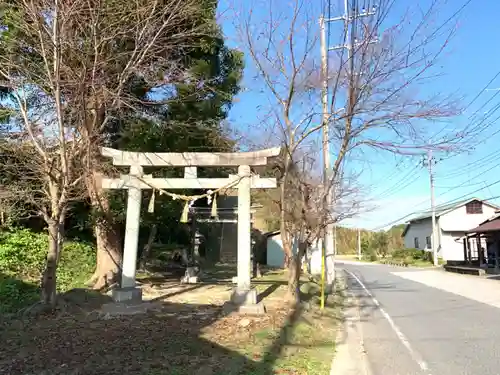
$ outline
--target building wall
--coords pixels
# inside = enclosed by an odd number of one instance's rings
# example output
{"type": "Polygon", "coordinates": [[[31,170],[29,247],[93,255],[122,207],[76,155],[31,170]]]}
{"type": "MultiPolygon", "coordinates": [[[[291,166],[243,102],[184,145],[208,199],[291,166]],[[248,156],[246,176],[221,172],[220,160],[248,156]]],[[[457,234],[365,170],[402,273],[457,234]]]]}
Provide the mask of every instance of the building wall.
{"type": "Polygon", "coordinates": [[[441,256],[444,260],[463,261],[464,259],[463,246],[463,242],[461,239],[465,234],[465,232],[449,231],[441,231],[441,256]]]}
{"type": "Polygon", "coordinates": [[[308,250],[307,255],[307,266],[308,272],[312,275],[321,275],[322,257],[322,239],[316,241],[312,244],[308,250]]]}
{"type": "MultiPolygon", "coordinates": [[[[285,255],[282,242],[281,235],[277,234],[267,238],[266,264],[271,267],[284,268],[284,263],[285,255]]],[[[292,253],[296,255],[298,243],[294,238],[292,241],[292,253]]]]}
{"type": "Polygon", "coordinates": [[[459,207],[452,211],[445,214],[440,217],[440,228],[444,231],[458,231],[465,232],[470,230],[476,227],[480,224],[493,216],[494,216],[496,209],[483,203],[483,214],[467,214],[465,205],[459,207]]]}
{"type": "MultiPolygon", "coordinates": [[[[461,239],[465,235],[465,231],[444,231],[439,229],[440,219],[437,223],[439,239],[438,240],[438,257],[440,257],[447,261],[449,260],[460,261],[464,261],[463,248],[463,243],[461,239]]],[[[431,219],[427,219],[418,224],[412,224],[408,230],[404,238],[404,244],[406,248],[414,248],[414,238],[419,237],[419,249],[427,251],[432,251],[432,248],[426,245],[426,237],[430,236],[432,242],[432,230],[431,219]]],[[[471,246],[476,246],[472,243],[474,240],[471,241],[471,246]]],[[[485,242],[483,245],[486,246],[485,242]]]]}
{"type": "Polygon", "coordinates": [[[284,265],[284,253],[282,241],[280,234],[268,237],[267,242],[267,259],[266,264],[271,267],[275,267],[282,268],[284,265]]]}
{"type": "Polygon", "coordinates": [[[426,219],[416,223],[412,223],[408,229],[404,237],[404,244],[405,248],[416,248],[414,242],[414,237],[418,238],[419,245],[418,249],[430,251],[431,249],[426,244],[426,237],[432,236],[432,224],[431,219],[426,219]]]}
{"type": "MultiPolygon", "coordinates": [[[[466,232],[476,227],[481,223],[492,217],[495,213],[496,209],[483,203],[483,214],[467,214],[465,205],[457,208],[437,218],[438,240],[437,239],[438,249],[438,256],[446,260],[464,260],[463,249],[463,242],[458,240],[465,235],[466,232]]],[[[412,223],[404,237],[404,244],[406,248],[414,248],[414,238],[418,236],[419,242],[419,249],[430,251],[433,249],[426,245],[426,237],[430,236],[432,241],[432,220],[429,218],[417,223],[412,223]]],[[[482,246],[487,246],[483,243],[482,246]]]]}

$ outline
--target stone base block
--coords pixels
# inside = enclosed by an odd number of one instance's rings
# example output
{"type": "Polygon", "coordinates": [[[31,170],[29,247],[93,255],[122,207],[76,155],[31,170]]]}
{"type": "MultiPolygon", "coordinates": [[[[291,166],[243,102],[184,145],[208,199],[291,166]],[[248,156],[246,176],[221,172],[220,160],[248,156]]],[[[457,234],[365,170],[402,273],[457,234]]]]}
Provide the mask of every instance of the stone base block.
{"type": "Polygon", "coordinates": [[[266,313],[265,305],[261,302],[254,305],[243,305],[239,306],[238,311],[238,312],[242,314],[255,315],[262,315],[266,313]]]}
{"type": "Polygon", "coordinates": [[[142,289],[134,287],[128,287],[126,288],[117,288],[112,291],[112,297],[115,302],[120,302],[129,303],[133,304],[142,302],[142,289]]]}
{"type": "Polygon", "coordinates": [[[99,312],[99,316],[104,319],[109,319],[118,316],[134,315],[141,314],[145,314],[151,311],[155,311],[156,312],[161,311],[161,305],[149,302],[138,303],[136,304],[132,304],[124,302],[116,303],[112,303],[104,304],[99,312]]]}
{"type": "Polygon", "coordinates": [[[265,305],[262,303],[242,305],[237,305],[232,302],[226,302],[223,307],[225,313],[228,314],[234,312],[241,314],[248,315],[262,315],[266,313],[265,305]]]}
{"type": "Polygon", "coordinates": [[[187,267],[186,270],[185,276],[189,277],[193,277],[197,275],[198,273],[197,267],[187,267]]]}
{"type": "Polygon", "coordinates": [[[231,302],[237,305],[253,305],[257,304],[257,291],[255,288],[251,288],[247,290],[241,290],[237,288],[235,288],[231,296],[231,302]]]}
{"type": "Polygon", "coordinates": [[[198,276],[193,276],[187,277],[189,276],[183,276],[180,281],[181,283],[190,284],[197,284],[198,282],[198,276]]]}

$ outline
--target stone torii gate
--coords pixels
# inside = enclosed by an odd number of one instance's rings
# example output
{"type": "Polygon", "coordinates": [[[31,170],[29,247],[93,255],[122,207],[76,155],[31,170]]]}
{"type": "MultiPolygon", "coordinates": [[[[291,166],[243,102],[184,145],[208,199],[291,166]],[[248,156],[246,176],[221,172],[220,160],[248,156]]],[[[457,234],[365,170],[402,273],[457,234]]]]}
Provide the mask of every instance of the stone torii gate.
{"type": "Polygon", "coordinates": [[[122,175],[118,178],[102,178],[102,189],[128,189],[126,225],[121,281],[121,288],[114,290],[113,297],[117,302],[134,301],[140,301],[142,297],[141,290],[136,287],[136,268],[142,195],[142,190],[147,189],[218,189],[233,184],[232,188],[238,189],[238,204],[237,215],[238,219],[237,262],[237,286],[233,293],[232,301],[238,304],[252,305],[256,303],[257,292],[250,285],[251,253],[251,188],[275,188],[277,184],[275,178],[262,178],[257,175],[251,175],[250,167],[268,165],[268,159],[279,155],[281,148],[274,148],[250,152],[228,153],[210,153],[206,152],[190,153],[146,153],[122,151],[110,148],[102,148],[101,152],[103,156],[112,158],[113,165],[130,167],[129,175],[122,175]],[[143,175],[143,167],[184,167],[184,178],[155,178],[150,175],[143,175]],[[226,178],[197,178],[197,167],[237,167],[239,175],[231,175],[226,178]]]}

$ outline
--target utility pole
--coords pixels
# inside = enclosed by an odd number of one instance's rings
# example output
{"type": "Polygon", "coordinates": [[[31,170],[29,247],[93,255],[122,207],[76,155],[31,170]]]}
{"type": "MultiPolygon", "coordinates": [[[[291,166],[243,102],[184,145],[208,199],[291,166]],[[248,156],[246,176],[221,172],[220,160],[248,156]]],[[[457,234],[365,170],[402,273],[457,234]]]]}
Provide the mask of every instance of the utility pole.
{"type": "Polygon", "coordinates": [[[326,289],[329,293],[333,286],[335,275],[335,268],[334,258],[335,254],[334,231],[334,224],[330,218],[331,216],[332,203],[334,202],[334,196],[335,184],[331,181],[330,174],[331,164],[330,160],[329,129],[328,92],[328,63],[326,37],[326,32],[325,19],[322,14],[319,20],[320,32],[321,58],[322,92],[321,91],[322,114],[322,133],[323,161],[323,186],[326,190],[324,193],[324,206],[327,211],[325,216],[328,222],[325,227],[324,244],[323,248],[324,250],[323,256],[325,260],[324,264],[326,273],[326,289]]]}
{"type": "Polygon", "coordinates": [[[359,228],[358,229],[357,242],[358,260],[361,260],[362,256],[361,249],[361,232],[359,228]]]}
{"type": "MultiPolygon", "coordinates": [[[[323,150],[324,172],[323,170],[324,187],[328,189],[325,199],[325,205],[329,215],[336,204],[335,190],[336,188],[336,176],[331,176],[330,150],[329,143],[329,129],[330,117],[335,115],[335,111],[332,107],[332,114],[328,109],[328,51],[342,49],[346,49],[348,53],[348,60],[351,77],[353,75],[355,66],[354,62],[353,49],[366,43],[377,43],[377,39],[358,42],[354,36],[356,35],[356,29],[355,20],[360,18],[372,16],[376,14],[376,6],[369,9],[363,9],[360,13],[357,8],[357,1],[354,0],[354,5],[351,13],[349,10],[348,0],[344,0],[344,15],[327,19],[322,14],[319,20],[320,32],[321,61],[322,83],[322,91],[321,100],[322,104],[323,138],[323,150]],[[346,34],[345,39],[349,43],[334,47],[328,47],[326,39],[326,24],[334,21],[343,21],[346,34]]],[[[333,286],[335,277],[334,265],[335,267],[334,259],[336,252],[336,223],[329,221],[325,229],[324,246],[324,258],[326,270],[326,283],[329,290],[333,286]]],[[[349,106],[347,112],[351,111],[353,105],[351,92],[354,88],[348,87],[349,106]]],[[[355,80],[350,79],[350,87],[355,80]]],[[[347,113],[348,116],[353,114],[347,113]]]]}
{"type": "Polygon", "coordinates": [[[438,258],[437,253],[438,249],[437,242],[436,223],[435,204],[434,181],[433,165],[435,161],[432,155],[432,150],[429,150],[427,154],[427,159],[426,163],[428,168],[430,179],[431,208],[432,226],[432,231],[431,244],[433,255],[433,262],[434,266],[438,266],[438,258]]]}

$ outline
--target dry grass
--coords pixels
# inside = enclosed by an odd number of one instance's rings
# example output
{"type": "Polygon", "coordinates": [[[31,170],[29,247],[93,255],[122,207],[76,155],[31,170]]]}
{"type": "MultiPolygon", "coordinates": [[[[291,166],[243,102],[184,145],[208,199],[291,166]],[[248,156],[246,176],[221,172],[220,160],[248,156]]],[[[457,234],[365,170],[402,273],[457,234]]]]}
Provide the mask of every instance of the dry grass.
{"type": "Polygon", "coordinates": [[[283,298],[286,291],[286,275],[283,271],[270,272],[254,283],[263,297],[267,312],[264,316],[243,316],[236,313],[225,313],[221,305],[229,298],[232,287],[217,269],[219,278],[206,284],[194,285],[179,285],[175,280],[158,277],[142,277],[145,297],[161,302],[161,309],[147,314],[105,320],[93,311],[97,298],[86,298],[85,303],[73,304],[71,308],[29,321],[13,320],[2,327],[0,349],[0,369],[3,374],[103,374],[178,375],[182,374],[219,375],[309,374],[314,375],[328,374],[334,350],[333,343],[339,315],[336,305],[328,306],[324,312],[320,312],[315,301],[317,289],[313,283],[303,284],[304,296],[311,300],[302,308],[296,309],[285,303],[283,298]]]}

